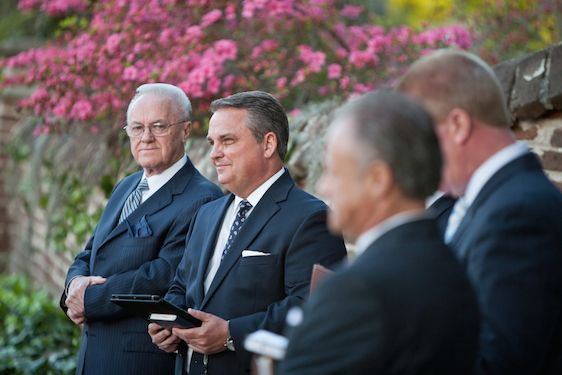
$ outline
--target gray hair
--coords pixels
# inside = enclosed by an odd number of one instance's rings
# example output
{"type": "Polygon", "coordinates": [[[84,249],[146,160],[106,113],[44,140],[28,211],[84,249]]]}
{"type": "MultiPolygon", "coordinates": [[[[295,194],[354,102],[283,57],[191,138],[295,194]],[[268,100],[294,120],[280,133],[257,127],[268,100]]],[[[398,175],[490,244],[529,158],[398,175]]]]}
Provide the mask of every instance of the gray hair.
{"type": "Polygon", "coordinates": [[[190,121],[192,117],[192,107],[189,99],[183,90],[176,86],[165,83],[150,83],[141,85],[137,88],[134,96],[130,102],[127,111],[127,118],[129,118],[130,112],[134,103],[141,97],[146,94],[154,94],[168,99],[170,102],[178,112],[177,114],[180,119],[190,121]]]}
{"type": "Polygon", "coordinates": [[[437,137],[435,133],[430,115],[417,103],[401,94],[390,91],[375,91],[366,94],[349,103],[339,110],[336,116],[346,120],[351,124],[351,130],[358,144],[357,152],[360,162],[365,166],[375,160],[381,160],[388,164],[394,174],[395,181],[405,196],[416,199],[424,199],[437,189],[441,175],[442,160],[437,137]]]}
{"type": "Polygon", "coordinates": [[[223,108],[232,108],[243,109],[248,112],[248,121],[247,126],[250,130],[257,141],[260,143],[268,132],[273,132],[277,139],[277,152],[283,162],[287,152],[289,132],[287,116],[282,106],[278,100],[270,94],[262,91],[250,91],[235,94],[224,98],[218,99],[212,102],[210,108],[213,113],[223,108]]]}

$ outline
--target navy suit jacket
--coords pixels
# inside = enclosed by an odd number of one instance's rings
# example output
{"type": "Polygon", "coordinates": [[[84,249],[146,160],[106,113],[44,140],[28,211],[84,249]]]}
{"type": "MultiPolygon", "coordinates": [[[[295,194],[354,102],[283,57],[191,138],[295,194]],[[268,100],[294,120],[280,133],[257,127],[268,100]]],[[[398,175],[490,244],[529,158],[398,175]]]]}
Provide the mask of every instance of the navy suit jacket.
{"type": "MultiPolygon", "coordinates": [[[[324,203],[296,187],[287,171],[272,185],[249,215],[220,266],[206,294],[204,292],[204,281],[209,260],[213,253],[225,212],[235,196],[230,195],[202,206],[190,227],[185,254],[178,268],[174,282],[165,298],[184,308],[191,307],[205,311],[230,321],[229,327],[236,351],[225,351],[209,356],[207,369],[209,374],[240,374],[249,372],[251,354],[244,349],[243,341],[246,335],[261,328],[280,333],[284,326],[286,314],[290,307],[300,304],[308,294],[312,267],[314,263],[332,266],[344,259],[346,252],[343,240],[330,234],[326,226],[326,207],[324,203]],[[266,256],[242,257],[242,250],[253,250],[271,254],[266,256]]],[[[191,363],[190,375],[203,374],[202,355],[194,352],[191,363]]]]}
{"type": "Polygon", "coordinates": [[[498,171],[484,186],[468,210],[450,244],[469,275],[478,296],[484,319],[481,332],[481,352],[478,367],[478,374],[562,374],[562,195],[546,177],[535,155],[526,154],[509,163],[498,171]]]}
{"type": "MultiPolygon", "coordinates": [[[[171,283],[182,256],[189,224],[197,209],[203,204],[222,196],[220,189],[200,175],[188,159],[187,163],[163,186],[142,204],[125,220],[117,225],[124,202],[139,183],[142,172],[128,176],[117,185],[109,199],[98,225],[84,250],[77,255],[68,272],[65,286],[73,277],[81,275],[90,276],[98,275],[108,279],[104,284],[91,286],[86,289],[84,300],[86,320],[83,330],[76,374],[159,374],[173,371],[175,355],[166,354],[153,345],[147,331],[147,322],[140,318],[132,316],[109,300],[112,294],[134,293],[164,295],[171,283]]],[[[63,292],[61,307],[66,311],[64,301],[66,297],[63,292]]]]}
{"type": "Polygon", "coordinates": [[[388,231],[372,243],[349,267],[341,269],[330,276],[314,291],[305,306],[303,322],[291,334],[285,360],[280,363],[278,375],[345,374],[420,374],[467,375],[472,374],[477,354],[479,314],[476,297],[464,272],[452,253],[443,243],[433,219],[427,218],[409,222],[388,231]]]}

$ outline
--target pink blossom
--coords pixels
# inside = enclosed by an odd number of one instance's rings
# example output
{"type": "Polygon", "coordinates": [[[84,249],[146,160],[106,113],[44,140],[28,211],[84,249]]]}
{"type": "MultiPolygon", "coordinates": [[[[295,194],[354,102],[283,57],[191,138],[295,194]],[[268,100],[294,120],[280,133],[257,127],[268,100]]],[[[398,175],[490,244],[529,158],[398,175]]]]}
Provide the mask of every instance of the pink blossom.
{"type": "Polygon", "coordinates": [[[111,54],[115,53],[118,49],[121,38],[121,37],[120,33],[114,33],[116,34],[111,34],[108,38],[105,44],[107,51],[111,54]]]}
{"type": "Polygon", "coordinates": [[[33,131],[33,135],[36,136],[44,135],[48,135],[50,131],[49,130],[50,128],[44,124],[40,124],[35,127],[33,131]]]}
{"type": "Polygon", "coordinates": [[[291,81],[291,86],[296,86],[303,82],[305,82],[304,81],[306,77],[305,73],[303,69],[299,69],[291,81]]]}
{"type": "Polygon", "coordinates": [[[125,68],[122,76],[124,80],[130,81],[134,81],[138,79],[139,73],[136,67],[132,66],[128,66],[130,67],[125,68]]]}
{"type": "Polygon", "coordinates": [[[203,16],[201,23],[201,27],[205,28],[215,23],[220,20],[222,16],[222,12],[218,9],[214,9],[203,16]]]}
{"type": "Polygon", "coordinates": [[[302,112],[303,111],[299,108],[295,108],[290,111],[289,112],[289,116],[294,117],[295,117],[301,114],[302,112]]]}
{"type": "Polygon", "coordinates": [[[236,58],[237,52],[238,51],[236,42],[235,42],[231,40],[224,39],[222,40],[218,40],[215,44],[216,51],[225,59],[227,59],[232,60],[236,58]]]}
{"type": "Polygon", "coordinates": [[[335,79],[340,77],[342,69],[340,64],[330,64],[328,67],[328,78],[331,79],[335,79]]]}
{"type": "Polygon", "coordinates": [[[303,62],[307,64],[310,71],[315,72],[319,72],[322,68],[325,63],[326,57],[325,53],[318,51],[313,51],[311,47],[307,45],[301,45],[297,48],[299,48],[299,52],[300,56],[299,57],[303,62]]]}
{"type": "Polygon", "coordinates": [[[55,127],[57,121],[87,121],[96,117],[96,127],[114,123],[122,114],[136,87],[145,82],[168,82],[179,85],[193,99],[195,116],[204,116],[210,100],[230,93],[264,87],[280,98],[289,110],[299,97],[318,102],[334,95],[346,97],[366,90],[401,74],[410,61],[429,50],[449,46],[467,48],[472,45],[471,35],[461,26],[428,28],[418,33],[406,27],[387,28],[362,20],[373,19],[369,9],[334,0],[245,0],[241,2],[214,2],[210,0],[20,0],[19,9],[32,9],[43,13],[54,12],[65,16],[86,11],[91,20],[85,29],[74,27],[64,29],[45,47],[29,50],[12,57],[0,59],[0,67],[3,73],[0,90],[12,86],[38,87],[21,105],[35,112],[46,128],[55,127]]]}
{"type": "Polygon", "coordinates": [[[228,21],[232,21],[236,19],[236,8],[234,4],[228,4],[226,8],[226,18],[228,21]]]}
{"type": "Polygon", "coordinates": [[[276,80],[276,85],[277,89],[284,89],[286,87],[287,83],[287,77],[281,77],[276,80]]]}
{"type": "Polygon", "coordinates": [[[359,17],[359,16],[363,11],[363,7],[359,5],[345,5],[341,11],[340,12],[341,16],[347,18],[351,19],[355,19],[359,17]]]}
{"type": "Polygon", "coordinates": [[[88,101],[83,99],[78,101],[73,105],[73,106],[70,113],[70,117],[79,120],[84,120],[89,119],[92,115],[92,104],[88,101]]]}

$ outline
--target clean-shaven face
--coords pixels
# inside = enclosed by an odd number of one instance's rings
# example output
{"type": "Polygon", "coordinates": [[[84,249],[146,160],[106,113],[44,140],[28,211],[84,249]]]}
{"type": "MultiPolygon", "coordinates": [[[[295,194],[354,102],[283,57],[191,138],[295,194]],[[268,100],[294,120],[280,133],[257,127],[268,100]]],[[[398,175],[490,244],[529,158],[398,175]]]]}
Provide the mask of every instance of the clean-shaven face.
{"type": "MultiPolygon", "coordinates": [[[[143,168],[148,176],[158,174],[164,171],[181,158],[184,154],[184,145],[189,133],[189,122],[187,122],[181,124],[172,126],[166,135],[157,137],[147,130],[145,130],[142,136],[135,138],[130,138],[130,145],[132,154],[137,163],[143,168]]],[[[128,125],[140,125],[146,127],[155,123],[170,124],[183,120],[177,117],[172,108],[169,101],[164,98],[151,94],[144,94],[133,103],[129,114],[128,125]]]]}
{"type": "Polygon", "coordinates": [[[229,108],[223,108],[216,111],[210,119],[207,138],[212,148],[210,156],[217,173],[219,182],[229,191],[240,197],[246,197],[259,185],[266,169],[266,161],[264,147],[264,142],[258,142],[247,126],[248,114],[245,109],[229,108]]]}

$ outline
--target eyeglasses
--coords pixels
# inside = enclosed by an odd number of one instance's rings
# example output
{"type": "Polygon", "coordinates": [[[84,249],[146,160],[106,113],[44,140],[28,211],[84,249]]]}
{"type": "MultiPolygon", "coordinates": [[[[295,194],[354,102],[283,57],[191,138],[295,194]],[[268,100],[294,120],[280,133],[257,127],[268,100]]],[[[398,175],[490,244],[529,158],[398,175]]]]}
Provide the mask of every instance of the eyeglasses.
{"type": "Polygon", "coordinates": [[[166,124],[157,122],[147,126],[146,127],[140,124],[127,125],[123,127],[127,134],[131,138],[135,138],[142,137],[146,129],[148,129],[152,135],[156,137],[168,135],[170,127],[182,124],[190,120],[182,120],[176,123],[166,124]]]}

